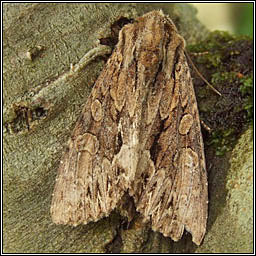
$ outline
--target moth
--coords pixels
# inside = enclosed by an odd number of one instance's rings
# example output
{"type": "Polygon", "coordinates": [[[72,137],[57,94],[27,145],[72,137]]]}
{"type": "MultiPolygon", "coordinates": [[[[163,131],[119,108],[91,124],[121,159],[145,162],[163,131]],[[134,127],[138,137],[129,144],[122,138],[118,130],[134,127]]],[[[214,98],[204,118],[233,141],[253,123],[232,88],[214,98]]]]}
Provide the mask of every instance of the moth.
{"type": "Polygon", "coordinates": [[[138,18],[131,24],[126,25],[119,31],[119,39],[115,49],[95,84],[79,119],[76,124],[59,167],[51,205],[51,215],[54,223],[76,225],[98,220],[110,214],[118,205],[123,195],[127,194],[133,199],[136,210],[142,216],[144,221],[150,223],[153,230],[158,231],[176,241],[180,239],[185,229],[192,234],[192,241],[198,245],[201,243],[206,231],[208,205],[208,189],[204,150],[197,104],[189,69],[184,53],[185,43],[183,38],[179,35],[173,22],[160,11],[152,11],[138,18]]]}

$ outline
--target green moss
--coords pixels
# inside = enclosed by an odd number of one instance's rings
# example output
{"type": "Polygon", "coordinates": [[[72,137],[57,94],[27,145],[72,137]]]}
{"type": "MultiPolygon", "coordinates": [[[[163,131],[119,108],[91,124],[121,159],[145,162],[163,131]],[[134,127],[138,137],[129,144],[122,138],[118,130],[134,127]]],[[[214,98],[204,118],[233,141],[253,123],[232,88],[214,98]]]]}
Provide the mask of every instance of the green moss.
{"type": "Polygon", "coordinates": [[[225,152],[230,150],[232,149],[232,145],[235,140],[235,137],[233,136],[234,132],[234,129],[230,128],[231,129],[223,130],[219,130],[213,131],[211,135],[211,139],[209,140],[208,141],[207,145],[212,145],[214,146],[216,151],[215,151],[217,156],[221,156],[225,154],[225,152]]]}
{"type": "Polygon", "coordinates": [[[234,72],[217,72],[212,75],[211,83],[216,84],[223,84],[232,82],[236,77],[237,74],[234,72]]]}
{"type": "MultiPolygon", "coordinates": [[[[192,60],[201,73],[223,96],[219,96],[206,86],[201,79],[194,79],[194,83],[197,96],[201,119],[211,128],[212,132],[207,135],[206,144],[216,147],[216,155],[222,155],[231,149],[236,139],[253,119],[253,49],[252,40],[246,36],[233,36],[226,32],[214,31],[205,40],[193,45],[188,46],[192,60]]],[[[197,76],[195,75],[192,70],[192,76],[197,76]]]]}
{"type": "Polygon", "coordinates": [[[241,79],[242,81],[242,85],[241,83],[240,90],[241,92],[244,97],[243,107],[247,112],[248,121],[252,122],[253,118],[253,80],[252,76],[246,76],[241,79]]]}

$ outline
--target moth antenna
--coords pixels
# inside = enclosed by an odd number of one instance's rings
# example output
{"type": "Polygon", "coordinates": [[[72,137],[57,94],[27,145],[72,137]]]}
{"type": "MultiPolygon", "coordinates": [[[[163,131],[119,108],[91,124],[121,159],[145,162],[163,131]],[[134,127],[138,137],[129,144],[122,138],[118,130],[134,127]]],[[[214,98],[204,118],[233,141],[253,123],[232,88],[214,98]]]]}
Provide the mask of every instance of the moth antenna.
{"type": "Polygon", "coordinates": [[[187,58],[191,64],[193,68],[201,79],[216,93],[220,96],[222,96],[222,94],[209,83],[203,76],[194,64],[189,55],[186,51],[186,50],[184,51],[187,58]]]}

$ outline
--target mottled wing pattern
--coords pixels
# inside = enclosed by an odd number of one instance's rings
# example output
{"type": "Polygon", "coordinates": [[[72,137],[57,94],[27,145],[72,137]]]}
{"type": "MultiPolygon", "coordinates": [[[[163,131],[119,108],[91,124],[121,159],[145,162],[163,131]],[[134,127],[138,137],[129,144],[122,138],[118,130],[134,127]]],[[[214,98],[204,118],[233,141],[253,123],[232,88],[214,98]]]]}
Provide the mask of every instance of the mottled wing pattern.
{"type": "MultiPolygon", "coordinates": [[[[127,189],[130,182],[126,172],[116,164],[112,164],[118,162],[119,152],[122,145],[122,137],[119,125],[120,117],[118,110],[121,111],[123,103],[120,96],[117,101],[113,94],[120,79],[119,75],[122,59],[117,49],[112,55],[98,79],[87,101],[80,117],[69,140],[68,147],[62,158],[59,168],[52,200],[51,211],[52,221],[58,224],[66,224],[77,225],[81,223],[85,224],[91,221],[96,221],[101,218],[108,215],[116,206],[123,194],[127,189]]],[[[129,168],[126,164],[125,169],[129,168]]]]}
{"type": "MultiPolygon", "coordinates": [[[[192,234],[193,240],[196,244],[200,244],[206,231],[206,226],[208,210],[208,199],[207,176],[205,164],[204,150],[197,104],[188,66],[184,54],[184,41],[173,28],[172,22],[165,19],[165,31],[170,31],[164,36],[168,39],[162,47],[161,60],[160,58],[161,67],[152,86],[148,91],[147,106],[144,113],[146,122],[142,124],[142,128],[140,140],[144,147],[137,170],[133,186],[130,192],[134,197],[137,210],[142,213],[145,219],[151,221],[153,230],[158,231],[171,238],[175,241],[179,240],[183,234],[184,228],[192,234]]],[[[160,16],[160,25],[162,20],[160,16]]],[[[156,26],[155,29],[161,29],[156,26]]]]}
{"type": "Polygon", "coordinates": [[[137,26],[130,24],[124,27],[119,35],[119,41],[113,53],[95,84],[84,108],[81,116],[75,127],[69,143],[68,148],[63,157],[60,165],[52,200],[51,213],[53,221],[58,224],[70,224],[74,225],[96,221],[104,216],[108,216],[111,211],[116,207],[125,192],[127,192],[135,176],[137,166],[140,155],[140,147],[139,136],[142,119],[142,109],[147,93],[144,79],[149,76],[152,81],[157,70],[152,73],[158,64],[155,58],[155,63],[148,71],[144,69],[146,65],[152,64],[152,60],[148,61],[149,55],[145,56],[146,51],[142,51],[143,45],[141,40],[145,34],[146,38],[148,33],[141,21],[137,26]],[[141,58],[146,63],[138,66],[137,62],[141,63],[141,58]]]}

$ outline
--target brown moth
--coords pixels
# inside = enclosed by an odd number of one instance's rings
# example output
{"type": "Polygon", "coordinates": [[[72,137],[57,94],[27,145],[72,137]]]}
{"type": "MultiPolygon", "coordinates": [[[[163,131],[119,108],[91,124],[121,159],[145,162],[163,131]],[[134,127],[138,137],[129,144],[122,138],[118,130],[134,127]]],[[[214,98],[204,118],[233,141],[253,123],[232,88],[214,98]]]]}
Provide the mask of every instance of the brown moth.
{"type": "Polygon", "coordinates": [[[119,33],[119,41],[101,74],[97,80],[71,136],[68,147],[61,161],[52,200],[51,211],[53,223],[77,225],[99,220],[110,213],[116,207],[126,192],[133,198],[136,209],[142,216],[144,220],[150,222],[153,230],[158,231],[176,241],[180,239],[185,229],[192,234],[193,242],[199,245],[202,241],[206,231],[208,204],[208,191],[203,142],[202,138],[197,104],[189,69],[184,53],[185,44],[172,21],[160,11],[152,11],[139,18],[132,24],[125,25],[119,33]]]}

